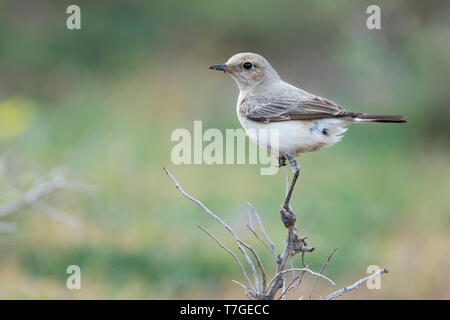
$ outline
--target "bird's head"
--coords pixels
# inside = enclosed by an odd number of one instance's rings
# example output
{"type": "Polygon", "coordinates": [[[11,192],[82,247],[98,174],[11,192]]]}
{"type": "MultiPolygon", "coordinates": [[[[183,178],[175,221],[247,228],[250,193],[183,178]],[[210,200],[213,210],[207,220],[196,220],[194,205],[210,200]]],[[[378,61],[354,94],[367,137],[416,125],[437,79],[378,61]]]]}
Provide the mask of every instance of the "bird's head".
{"type": "Polygon", "coordinates": [[[225,64],[211,65],[209,69],[224,71],[225,73],[229,73],[232,78],[236,81],[240,90],[251,90],[264,83],[275,81],[280,79],[280,77],[267,60],[263,57],[254,53],[238,53],[230,58],[225,64]]]}

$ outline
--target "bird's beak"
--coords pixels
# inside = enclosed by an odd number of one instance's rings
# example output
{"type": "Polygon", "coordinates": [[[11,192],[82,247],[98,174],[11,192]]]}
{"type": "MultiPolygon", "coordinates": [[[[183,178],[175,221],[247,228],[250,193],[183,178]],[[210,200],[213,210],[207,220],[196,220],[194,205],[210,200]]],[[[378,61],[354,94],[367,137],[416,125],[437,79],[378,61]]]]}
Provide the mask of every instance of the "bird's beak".
{"type": "Polygon", "coordinates": [[[225,72],[227,71],[227,67],[226,64],[216,64],[218,65],[213,65],[209,66],[209,69],[216,70],[224,71],[225,72]]]}

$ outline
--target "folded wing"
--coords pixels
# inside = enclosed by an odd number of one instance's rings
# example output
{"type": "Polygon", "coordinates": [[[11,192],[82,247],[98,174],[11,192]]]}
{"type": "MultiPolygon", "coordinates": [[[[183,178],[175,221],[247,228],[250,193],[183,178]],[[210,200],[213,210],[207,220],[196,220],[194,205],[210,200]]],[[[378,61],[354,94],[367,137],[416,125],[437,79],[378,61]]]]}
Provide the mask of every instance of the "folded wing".
{"type": "Polygon", "coordinates": [[[288,121],[291,120],[311,120],[327,118],[346,117],[353,117],[359,114],[357,114],[346,110],[344,108],[330,100],[317,96],[307,99],[269,99],[262,97],[248,97],[242,101],[240,109],[241,114],[248,119],[255,121],[262,122],[288,121]]]}

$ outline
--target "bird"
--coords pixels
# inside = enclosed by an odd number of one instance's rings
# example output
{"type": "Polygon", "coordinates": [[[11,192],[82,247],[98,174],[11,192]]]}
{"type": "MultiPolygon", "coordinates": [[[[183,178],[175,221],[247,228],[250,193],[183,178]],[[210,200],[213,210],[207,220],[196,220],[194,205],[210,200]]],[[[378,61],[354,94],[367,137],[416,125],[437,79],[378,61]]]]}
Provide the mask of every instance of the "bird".
{"type": "Polygon", "coordinates": [[[353,123],[369,123],[373,122],[394,123],[406,123],[405,117],[397,115],[371,115],[349,111],[340,105],[326,98],[309,93],[282,80],[277,72],[265,58],[257,53],[236,53],[223,64],[210,65],[209,69],[222,71],[230,75],[237,84],[239,91],[236,109],[239,121],[250,139],[261,145],[263,144],[258,137],[258,132],[277,132],[278,137],[277,146],[272,146],[270,142],[264,141],[264,145],[274,156],[278,157],[280,166],[285,166],[287,158],[293,171],[294,175],[283,206],[284,210],[289,210],[289,202],[301,168],[295,158],[298,154],[321,150],[331,146],[340,141],[347,130],[346,126],[353,123]]]}

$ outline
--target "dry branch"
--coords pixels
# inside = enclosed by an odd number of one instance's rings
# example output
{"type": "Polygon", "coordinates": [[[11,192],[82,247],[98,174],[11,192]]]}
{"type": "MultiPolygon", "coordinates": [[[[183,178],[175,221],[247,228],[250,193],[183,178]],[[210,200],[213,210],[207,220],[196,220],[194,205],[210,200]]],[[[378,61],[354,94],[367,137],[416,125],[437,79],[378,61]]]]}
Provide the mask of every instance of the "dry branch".
{"type": "Polygon", "coordinates": [[[225,229],[231,233],[237,242],[239,249],[246,259],[252,270],[256,290],[255,294],[256,296],[260,294],[261,290],[257,273],[256,268],[249,256],[245,250],[244,246],[240,243],[240,239],[236,232],[227,224],[220,218],[216,215],[209,209],[200,201],[196,199],[184,191],[175,178],[168,170],[166,167],[162,167],[165,172],[172,180],[175,184],[176,188],[180,191],[180,193],[198,205],[208,214],[216,220],[225,227],[225,229]]]}
{"type": "Polygon", "coordinates": [[[252,253],[256,260],[261,273],[261,275],[263,282],[262,292],[265,292],[266,290],[266,286],[267,282],[266,273],[259,257],[254,249],[249,245],[239,240],[238,241],[252,253]]]}
{"type": "MultiPolygon", "coordinates": [[[[319,272],[319,274],[321,274],[329,263],[331,259],[335,252],[336,252],[337,248],[334,248],[324,264],[319,272]]],[[[311,301],[313,293],[317,284],[319,276],[316,276],[315,280],[310,292],[309,298],[311,301]]]]}
{"type": "MultiPolygon", "coordinates": [[[[281,207],[280,213],[282,220],[288,231],[288,235],[281,256],[276,254],[274,244],[267,233],[260,217],[256,210],[248,202],[249,214],[249,223],[247,227],[251,232],[275,258],[276,266],[276,270],[275,274],[269,282],[267,282],[267,275],[260,258],[254,249],[248,244],[243,242],[232,228],[203,204],[202,202],[185,192],[173,175],[169,172],[167,168],[163,167],[164,172],[168,175],[182,195],[195,203],[199,206],[210,216],[220,223],[235,239],[239,249],[245,258],[253,273],[253,280],[252,282],[245,270],[244,266],[237,256],[228,248],[221,243],[217,238],[204,228],[199,226],[204,231],[222,248],[234,257],[248,283],[247,286],[235,280],[232,281],[245,289],[245,295],[251,299],[264,300],[273,300],[280,289],[282,290],[279,299],[285,299],[288,292],[293,289],[292,298],[296,288],[306,272],[316,277],[309,296],[311,298],[319,278],[322,278],[335,285],[334,281],[322,274],[336,250],[334,249],[318,273],[313,271],[305,264],[304,257],[305,252],[312,252],[315,248],[307,246],[306,237],[298,237],[296,233],[295,222],[297,217],[291,211],[290,207],[281,207]],[[302,253],[301,260],[303,268],[295,268],[292,264],[292,257],[298,253],[302,253]],[[255,264],[253,263],[246,250],[250,251],[256,260],[256,264],[261,273],[262,287],[261,287],[255,264]],[[265,239],[259,236],[253,225],[252,216],[253,214],[265,239]],[[292,281],[286,286],[287,281],[285,275],[289,273],[293,273],[292,281]],[[291,268],[286,269],[286,262],[291,258],[291,268]],[[300,272],[298,275],[295,274],[296,270],[300,272]]],[[[378,275],[376,273],[358,281],[351,286],[341,289],[322,299],[327,300],[332,299],[358,287],[363,283],[378,275]]],[[[286,184],[289,185],[289,176],[286,169],[286,184]]],[[[384,268],[378,274],[387,272],[384,268]]],[[[303,299],[302,295],[299,300],[303,299]]]]}
{"type": "MultiPolygon", "coordinates": [[[[251,287],[252,291],[256,291],[243,266],[241,262],[234,252],[233,252],[219,241],[218,239],[202,226],[198,226],[199,228],[205,232],[218,243],[218,245],[226,251],[231,255],[233,256],[236,261],[239,265],[244,275],[248,282],[250,287],[251,287]]],[[[245,288],[250,291],[250,289],[244,285],[240,283],[238,284],[242,285],[245,288]]]]}
{"type": "Polygon", "coordinates": [[[43,198],[48,195],[62,189],[69,189],[90,195],[94,195],[96,192],[96,188],[85,184],[79,181],[67,178],[66,174],[62,168],[56,168],[45,175],[36,179],[32,187],[16,200],[8,203],[0,208],[0,218],[5,218],[13,215],[21,211],[26,208],[32,208],[46,214],[54,219],[74,227],[78,227],[82,224],[79,219],[65,212],[51,206],[44,202],[43,198]]]}
{"type": "Polygon", "coordinates": [[[311,274],[322,278],[327,280],[333,285],[335,285],[334,281],[333,281],[327,277],[321,274],[317,273],[313,271],[308,268],[291,268],[279,272],[273,277],[269,283],[269,287],[277,277],[286,273],[296,271],[303,271],[311,273],[311,274]]]}
{"type": "Polygon", "coordinates": [[[265,237],[268,242],[270,246],[270,250],[274,257],[276,257],[276,255],[273,242],[268,235],[265,229],[261,219],[258,213],[253,206],[249,203],[248,202],[248,206],[251,210],[253,214],[257,220],[260,227],[261,231],[265,237]]]}
{"type": "Polygon", "coordinates": [[[364,283],[371,279],[380,275],[388,272],[389,271],[384,268],[382,268],[382,269],[368,276],[357,281],[352,285],[344,288],[333,293],[321,299],[322,300],[330,300],[342,295],[348,292],[357,288],[364,283]]]}
{"type": "MultiPolygon", "coordinates": [[[[164,171],[174,183],[181,194],[198,205],[210,216],[220,223],[235,239],[241,252],[244,256],[252,270],[253,276],[253,283],[249,278],[242,264],[235,254],[221,243],[215,236],[202,227],[199,227],[216,241],[220,246],[233,256],[238,263],[243,273],[249,284],[248,287],[239,283],[238,284],[244,287],[249,294],[257,299],[273,299],[280,288],[286,283],[283,275],[296,270],[308,272],[314,275],[319,274],[307,268],[293,268],[285,270],[285,264],[287,259],[300,252],[311,252],[315,248],[308,247],[305,241],[306,237],[298,238],[295,229],[292,224],[288,229],[288,236],[282,256],[276,255],[274,244],[267,233],[260,217],[256,210],[248,203],[251,212],[258,222],[261,231],[266,239],[267,243],[259,236],[252,226],[246,225],[252,232],[265,246],[272,254],[276,260],[277,266],[276,274],[269,283],[267,283],[265,270],[259,257],[254,249],[249,245],[241,241],[236,232],[226,223],[203,204],[202,202],[185,192],[176,179],[169,171],[166,167],[162,167],[164,171]],[[247,249],[255,257],[257,265],[261,272],[262,283],[261,287],[255,264],[251,260],[245,249],[247,249]]],[[[332,283],[334,282],[323,275],[319,275],[332,283]]]]}

